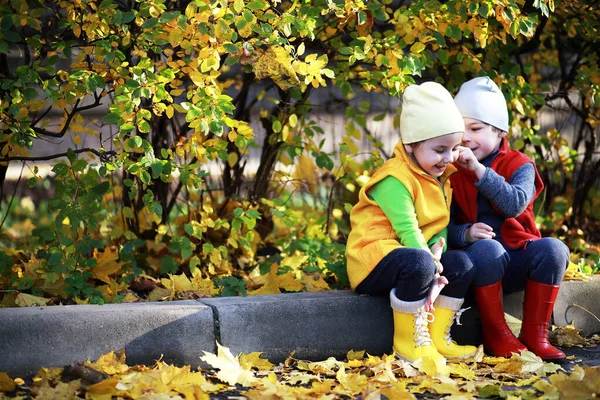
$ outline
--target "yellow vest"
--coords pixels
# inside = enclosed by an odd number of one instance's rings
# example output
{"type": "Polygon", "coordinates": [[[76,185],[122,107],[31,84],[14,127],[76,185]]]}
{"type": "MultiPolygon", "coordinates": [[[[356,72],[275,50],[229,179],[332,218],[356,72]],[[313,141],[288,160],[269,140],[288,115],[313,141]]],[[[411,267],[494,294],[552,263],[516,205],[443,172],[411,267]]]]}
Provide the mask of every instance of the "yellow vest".
{"type": "Polygon", "coordinates": [[[350,218],[351,228],[346,247],[347,270],[351,286],[354,290],[369,274],[384,257],[393,250],[402,246],[390,222],[376,202],[368,197],[367,193],[371,187],[388,176],[392,176],[400,181],[406,187],[412,198],[420,229],[427,243],[435,235],[447,227],[450,217],[450,207],[452,194],[449,177],[456,169],[453,165],[449,165],[439,180],[424,172],[406,152],[401,141],[394,148],[395,157],[388,160],[374,173],[372,177],[360,191],[358,203],[352,209],[350,218]]]}

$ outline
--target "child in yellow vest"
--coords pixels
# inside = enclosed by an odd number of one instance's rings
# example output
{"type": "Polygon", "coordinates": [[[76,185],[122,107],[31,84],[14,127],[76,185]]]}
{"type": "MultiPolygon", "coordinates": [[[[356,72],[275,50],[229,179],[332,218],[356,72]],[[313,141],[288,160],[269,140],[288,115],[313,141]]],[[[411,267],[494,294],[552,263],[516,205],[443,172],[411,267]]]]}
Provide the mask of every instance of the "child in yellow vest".
{"type": "Polygon", "coordinates": [[[352,288],[358,293],[378,296],[389,295],[394,317],[394,331],[393,350],[399,356],[410,361],[425,357],[437,360],[454,357],[467,357],[477,352],[474,346],[459,346],[450,338],[450,329],[455,319],[459,322],[464,295],[473,281],[475,270],[467,254],[462,251],[441,252],[445,242],[452,194],[448,177],[456,170],[452,163],[456,160],[464,129],[463,120],[449,92],[442,86],[434,82],[426,82],[420,85],[411,85],[404,91],[401,118],[401,139],[394,149],[394,156],[379,168],[359,193],[359,201],[351,211],[351,229],[346,250],[348,274],[352,288]]]}

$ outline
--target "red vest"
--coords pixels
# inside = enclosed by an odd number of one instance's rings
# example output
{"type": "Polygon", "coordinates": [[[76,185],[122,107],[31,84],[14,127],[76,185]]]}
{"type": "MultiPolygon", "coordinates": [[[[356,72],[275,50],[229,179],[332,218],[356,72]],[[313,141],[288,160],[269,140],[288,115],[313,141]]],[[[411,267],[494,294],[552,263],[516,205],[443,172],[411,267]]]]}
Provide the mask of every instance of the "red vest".
{"type": "MultiPolygon", "coordinates": [[[[533,208],[533,203],[544,187],[543,183],[532,160],[521,152],[509,149],[507,140],[503,138],[498,154],[489,167],[508,181],[514,172],[523,165],[527,163],[533,163],[535,174],[535,185],[536,191],[532,200],[528,205],[524,212],[515,218],[506,218],[500,229],[500,234],[505,244],[511,248],[518,248],[525,245],[527,241],[539,239],[541,235],[535,224],[533,208]]],[[[456,223],[463,224],[477,222],[477,199],[478,191],[475,185],[476,177],[473,172],[457,166],[458,172],[452,175],[450,179],[453,187],[453,201],[456,211],[456,223]]],[[[501,215],[503,214],[492,204],[493,209],[501,215]]]]}

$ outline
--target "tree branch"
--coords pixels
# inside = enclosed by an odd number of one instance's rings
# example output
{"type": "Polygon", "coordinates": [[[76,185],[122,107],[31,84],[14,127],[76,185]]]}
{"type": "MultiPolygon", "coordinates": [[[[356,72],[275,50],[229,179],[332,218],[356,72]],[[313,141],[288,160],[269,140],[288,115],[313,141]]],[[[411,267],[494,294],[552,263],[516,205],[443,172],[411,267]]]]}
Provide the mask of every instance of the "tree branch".
{"type": "Polygon", "coordinates": [[[59,132],[53,132],[42,128],[34,127],[32,128],[36,133],[40,135],[59,138],[64,136],[68,129],[70,125],[71,121],[76,113],[97,107],[101,104],[102,96],[94,94],[95,100],[92,104],[85,106],[77,107],[81,100],[82,99],[78,99],[70,113],[66,110],[67,119],[61,131],[59,132]]]}
{"type": "MultiPolygon", "coordinates": [[[[67,152],[59,153],[47,156],[25,157],[27,156],[0,157],[0,162],[19,161],[45,161],[68,156],[67,152]]],[[[96,149],[90,148],[84,148],[80,149],[72,150],[75,154],[89,152],[94,154],[102,160],[116,156],[116,152],[112,151],[106,151],[102,152],[96,149]]]]}

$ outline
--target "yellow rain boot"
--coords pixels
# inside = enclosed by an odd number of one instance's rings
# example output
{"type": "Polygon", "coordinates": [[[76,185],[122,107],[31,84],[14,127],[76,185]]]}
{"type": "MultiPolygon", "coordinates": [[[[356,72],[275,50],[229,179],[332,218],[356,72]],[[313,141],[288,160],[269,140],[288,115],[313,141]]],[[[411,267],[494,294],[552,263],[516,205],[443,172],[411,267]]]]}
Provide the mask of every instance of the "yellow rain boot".
{"type": "Polygon", "coordinates": [[[434,304],[435,309],[433,313],[434,317],[433,321],[428,326],[431,338],[439,353],[448,358],[466,358],[475,354],[478,349],[474,346],[467,345],[463,346],[459,345],[451,339],[450,329],[455,320],[458,326],[460,324],[460,317],[466,309],[460,309],[464,299],[453,298],[448,296],[440,295],[436,300],[434,304]]]}
{"type": "Polygon", "coordinates": [[[424,311],[425,299],[414,302],[406,302],[398,299],[395,294],[395,289],[392,289],[390,296],[390,302],[393,310],[394,326],[393,349],[397,356],[411,362],[421,358],[429,358],[435,362],[439,360],[445,360],[433,344],[428,329],[429,316],[433,315],[424,311]]]}

